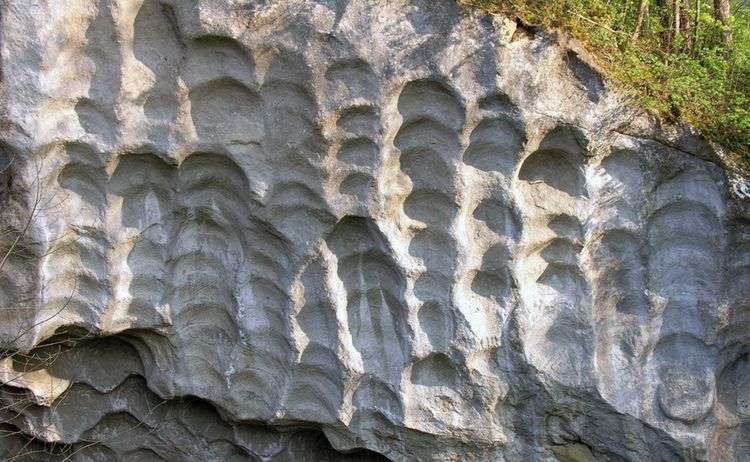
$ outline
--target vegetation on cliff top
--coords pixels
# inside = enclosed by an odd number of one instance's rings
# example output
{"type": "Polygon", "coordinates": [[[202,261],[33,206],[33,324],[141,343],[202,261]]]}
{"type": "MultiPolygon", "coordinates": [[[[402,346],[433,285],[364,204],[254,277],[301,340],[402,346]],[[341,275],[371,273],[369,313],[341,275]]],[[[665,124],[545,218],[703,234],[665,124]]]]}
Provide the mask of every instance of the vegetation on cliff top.
{"type": "Polygon", "coordinates": [[[750,170],[750,0],[623,0],[463,0],[485,10],[517,17],[526,24],[565,29],[582,41],[593,55],[604,72],[616,81],[640,93],[646,106],[656,111],[665,119],[671,122],[686,120],[698,129],[708,138],[724,146],[730,153],[730,160],[744,170],[750,170]]]}

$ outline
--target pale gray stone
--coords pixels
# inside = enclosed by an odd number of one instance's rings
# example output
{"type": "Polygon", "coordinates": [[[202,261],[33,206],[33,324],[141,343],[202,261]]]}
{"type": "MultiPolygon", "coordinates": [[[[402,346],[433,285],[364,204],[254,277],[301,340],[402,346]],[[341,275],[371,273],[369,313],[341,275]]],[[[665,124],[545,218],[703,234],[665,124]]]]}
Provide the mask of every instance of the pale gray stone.
{"type": "Polygon", "coordinates": [[[725,169],[723,153],[687,127],[665,126],[605,79],[580,44],[558,32],[539,30],[447,0],[69,0],[1,2],[0,185],[2,339],[0,453],[23,460],[300,460],[601,461],[747,460],[750,431],[750,213],[746,181],[725,169]]]}

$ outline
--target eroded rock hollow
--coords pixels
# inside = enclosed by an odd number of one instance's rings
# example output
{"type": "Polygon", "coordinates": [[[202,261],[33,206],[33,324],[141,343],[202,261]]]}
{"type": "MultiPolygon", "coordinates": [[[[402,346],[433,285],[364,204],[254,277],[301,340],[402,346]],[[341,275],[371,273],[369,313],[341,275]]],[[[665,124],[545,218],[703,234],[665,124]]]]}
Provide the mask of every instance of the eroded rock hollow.
{"type": "Polygon", "coordinates": [[[664,127],[602,78],[583,49],[561,34],[537,30],[445,0],[185,0],[2,1],[0,112],[1,323],[0,454],[20,460],[150,461],[245,460],[542,461],[745,460],[750,451],[750,209],[746,185],[726,171],[720,153],[687,128],[664,127]]]}

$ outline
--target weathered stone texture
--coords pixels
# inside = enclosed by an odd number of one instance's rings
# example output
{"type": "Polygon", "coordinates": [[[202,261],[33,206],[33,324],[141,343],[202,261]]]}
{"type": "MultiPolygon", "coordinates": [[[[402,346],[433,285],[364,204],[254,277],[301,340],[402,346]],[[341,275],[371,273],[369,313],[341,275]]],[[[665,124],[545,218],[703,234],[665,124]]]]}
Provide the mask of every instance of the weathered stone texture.
{"type": "Polygon", "coordinates": [[[14,248],[0,266],[0,335],[7,350],[0,371],[0,452],[24,460],[368,460],[541,461],[746,460],[750,451],[750,213],[746,185],[722,168],[722,155],[686,128],[664,127],[603,79],[578,44],[558,34],[530,29],[447,0],[160,0],[5,0],[2,4],[0,108],[0,219],[3,249],[14,248]]]}

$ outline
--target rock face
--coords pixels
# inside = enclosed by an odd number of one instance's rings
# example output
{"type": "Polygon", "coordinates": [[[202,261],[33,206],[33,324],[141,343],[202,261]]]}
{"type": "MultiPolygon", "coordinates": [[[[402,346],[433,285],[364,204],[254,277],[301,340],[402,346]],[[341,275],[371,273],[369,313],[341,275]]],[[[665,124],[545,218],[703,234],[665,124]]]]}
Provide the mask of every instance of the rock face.
{"type": "Polygon", "coordinates": [[[0,223],[3,261],[0,265],[2,367],[0,452],[20,460],[305,460],[606,461],[745,460],[750,451],[750,212],[745,185],[722,168],[721,156],[688,129],[664,128],[606,83],[576,42],[444,0],[192,0],[34,0],[2,2],[0,223]]]}

